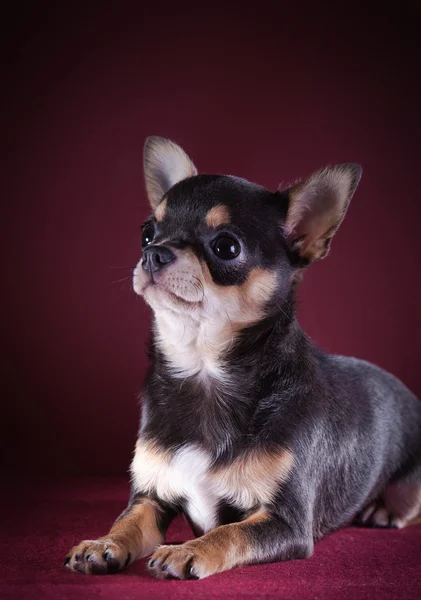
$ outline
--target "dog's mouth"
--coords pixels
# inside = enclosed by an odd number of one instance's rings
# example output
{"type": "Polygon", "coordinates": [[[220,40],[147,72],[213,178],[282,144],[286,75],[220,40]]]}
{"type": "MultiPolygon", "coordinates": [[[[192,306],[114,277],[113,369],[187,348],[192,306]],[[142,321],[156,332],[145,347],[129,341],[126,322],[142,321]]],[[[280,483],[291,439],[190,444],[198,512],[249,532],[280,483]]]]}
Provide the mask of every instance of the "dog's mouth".
{"type": "Polygon", "coordinates": [[[172,262],[169,267],[152,270],[146,269],[140,260],[134,271],[133,284],[135,292],[143,297],[153,310],[173,310],[182,312],[194,310],[201,306],[205,298],[204,289],[204,283],[200,267],[194,259],[184,253],[177,255],[177,261],[172,262]]]}
{"type": "Polygon", "coordinates": [[[196,300],[185,297],[176,291],[170,289],[165,285],[151,278],[142,288],[141,293],[145,298],[149,302],[154,306],[160,306],[163,308],[168,308],[168,304],[172,304],[180,308],[184,308],[190,310],[198,307],[202,305],[204,299],[196,300]]]}

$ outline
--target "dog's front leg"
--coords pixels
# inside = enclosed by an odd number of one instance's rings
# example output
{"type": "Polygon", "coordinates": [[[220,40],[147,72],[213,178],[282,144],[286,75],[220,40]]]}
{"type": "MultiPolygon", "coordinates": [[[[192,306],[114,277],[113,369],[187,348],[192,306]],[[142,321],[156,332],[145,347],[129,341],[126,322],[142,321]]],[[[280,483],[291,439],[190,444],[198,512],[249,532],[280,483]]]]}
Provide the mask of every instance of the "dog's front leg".
{"type": "Polygon", "coordinates": [[[254,563],[309,557],[313,550],[313,539],[311,533],[305,535],[297,532],[278,516],[274,516],[264,511],[259,511],[243,521],[221,526],[199,538],[177,546],[164,545],[159,547],[149,561],[148,568],[153,575],[159,578],[198,579],[239,566],[254,563]]]}
{"type": "Polygon", "coordinates": [[[127,566],[136,559],[151,554],[164,540],[165,531],[173,515],[172,511],[151,498],[141,496],[137,494],[132,497],[127,508],[118,518],[107,535],[96,540],[86,540],[72,548],[64,562],[67,567],[73,571],[82,573],[103,574],[116,572],[127,566]]]}

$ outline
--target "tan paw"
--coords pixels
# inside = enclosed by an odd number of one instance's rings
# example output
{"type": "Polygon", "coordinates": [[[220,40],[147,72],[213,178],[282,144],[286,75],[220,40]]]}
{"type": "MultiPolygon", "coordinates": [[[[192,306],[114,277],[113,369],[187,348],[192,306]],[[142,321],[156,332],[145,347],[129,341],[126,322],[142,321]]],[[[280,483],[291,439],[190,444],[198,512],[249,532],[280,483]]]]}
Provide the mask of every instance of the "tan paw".
{"type": "Polygon", "coordinates": [[[131,554],[127,550],[112,542],[105,539],[103,540],[87,540],[83,541],[78,545],[72,548],[63,563],[66,567],[75,572],[90,574],[105,574],[114,573],[127,566],[131,561],[131,554]]]}
{"type": "Polygon", "coordinates": [[[223,557],[221,556],[219,560],[216,556],[212,556],[214,553],[206,551],[206,545],[198,543],[198,539],[179,545],[164,545],[159,547],[152,556],[148,563],[148,568],[151,574],[160,579],[201,579],[226,568],[223,565],[223,557]]]}

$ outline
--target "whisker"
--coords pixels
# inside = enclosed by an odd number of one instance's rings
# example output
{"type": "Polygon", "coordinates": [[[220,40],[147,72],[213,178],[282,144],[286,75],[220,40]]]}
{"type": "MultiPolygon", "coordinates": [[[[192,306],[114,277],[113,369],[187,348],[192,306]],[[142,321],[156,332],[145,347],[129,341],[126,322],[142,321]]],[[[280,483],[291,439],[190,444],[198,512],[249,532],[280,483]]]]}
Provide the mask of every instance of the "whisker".
{"type": "Polygon", "coordinates": [[[191,285],[202,294],[202,299],[203,297],[203,288],[199,288],[201,287],[193,282],[190,282],[191,285]]]}
{"type": "Polygon", "coordinates": [[[126,276],[126,277],[110,282],[113,284],[119,283],[133,279],[130,277],[132,276],[126,276]]]}
{"type": "Polygon", "coordinates": [[[136,264],[135,266],[131,266],[127,265],[125,266],[109,266],[110,269],[128,269],[132,270],[136,268],[136,264]]]}
{"type": "Polygon", "coordinates": [[[193,277],[192,275],[193,279],[197,280],[198,283],[196,284],[201,291],[205,290],[204,289],[203,283],[198,277],[194,276],[193,277]]]}
{"type": "MultiPolygon", "coordinates": [[[[271,287],[261,282],[260,281],[259,285],[262,289],[265,288],[272,292],[273,290],[271,287]]],[[[292,307],[290,303],[285,299],[283,299],[283,303],[292,311],[292,307]]],[[[282,308],[280,304],[281,303],[277,303],[277,306],[282,313],[288,318],[290,318],[288,316],[282,308]]]]}

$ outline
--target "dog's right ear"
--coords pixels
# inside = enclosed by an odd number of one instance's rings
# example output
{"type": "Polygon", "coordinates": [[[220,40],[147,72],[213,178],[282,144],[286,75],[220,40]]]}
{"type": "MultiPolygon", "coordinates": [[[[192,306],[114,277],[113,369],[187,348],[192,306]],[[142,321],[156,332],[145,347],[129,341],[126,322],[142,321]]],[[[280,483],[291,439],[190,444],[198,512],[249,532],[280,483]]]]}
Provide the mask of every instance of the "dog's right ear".
{"type": "Polygon", "coordinates": [[[197,175],[197,170],[193,163],[181,147],[167,138],[156,136],[151,136],[146,139],[144,147],[144,157],[143,161],[146,187],[148,198],[152,209],[155,210],[163,197],[173,185],[184,179],[197,175]]]}

